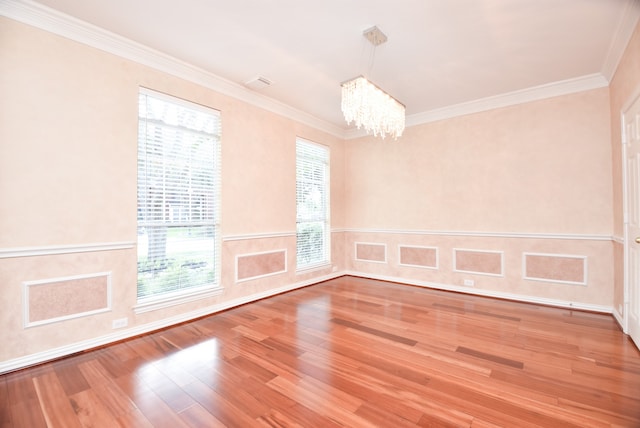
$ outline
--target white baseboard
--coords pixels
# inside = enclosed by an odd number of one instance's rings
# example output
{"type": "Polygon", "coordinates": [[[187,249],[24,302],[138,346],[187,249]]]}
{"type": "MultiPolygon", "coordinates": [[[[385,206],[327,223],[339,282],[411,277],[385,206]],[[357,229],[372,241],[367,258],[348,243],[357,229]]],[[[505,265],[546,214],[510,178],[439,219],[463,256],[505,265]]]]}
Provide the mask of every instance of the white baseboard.
{"type": "Polygon", "coordinates": [[[342,271],[277,288],[235,299],[143,325],[61,347],[5,361],[0,362],[0,374],[11,372],[58,358],[134,337],[195,319],[276,295],[346,275],[442,290],[544,305],[612,314],[620,324],[621,316],[612,307],[515,294],[421,281],[403,278],[349,271],[342,271]]]}
{"type": "Polygon", "coordinates": [[[283,293],[339,277],[345,274],[340,272],[335,272],[327,275],[254,294],[235,299],[150,323],[121,330],[114,333],[56,348],[5,361],[0,362],[0,374],[6,373],[49,361],[112,343],[141,335],[222,311],[283,293]]]}
{"type": "Polygon", "coordinates": [[[613,308],[612,314],[619,325],[622,331],[626,334],[628,334],[623,315],[619,312],[618,311],[617,309],[613,308]]]}
{"type": "Polygon", "coordinates": [[[435,289],[496,298],[543,305],[610,314],[613,313],[613,308],[609,306],[591,304],[539,297],[508,293],[498,291],[473,288],[415,280],[404,278],[387,276],[383,275],[367,274],[351,271],[347,271],[342,274],[353,276],[405,284],[435,289]]]}

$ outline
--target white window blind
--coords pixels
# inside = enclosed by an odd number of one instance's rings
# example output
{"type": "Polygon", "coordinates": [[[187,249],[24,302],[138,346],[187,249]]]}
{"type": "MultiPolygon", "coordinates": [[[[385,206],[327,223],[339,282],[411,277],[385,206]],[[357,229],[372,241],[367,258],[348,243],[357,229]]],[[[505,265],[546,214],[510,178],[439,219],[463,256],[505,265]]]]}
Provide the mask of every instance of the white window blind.
{"type": "Polygon", "coordinates": [[[296,189],[297,223],[296,227],[297,241],[297,270],[306,269],[330,263],[330,214],[329,205],[329,149],[324,146],[298,139],[296,143],[296,189]]]}
{"type": "Polygon", "coordinates": [[[219,276],[219,233],[220,119],[217,111],[179,99],[141,88],[139,96],[138,163],[138,270],[137,293],[139,301],[160,296],[181,295],[201,288],[216,287],[219,276]]]}

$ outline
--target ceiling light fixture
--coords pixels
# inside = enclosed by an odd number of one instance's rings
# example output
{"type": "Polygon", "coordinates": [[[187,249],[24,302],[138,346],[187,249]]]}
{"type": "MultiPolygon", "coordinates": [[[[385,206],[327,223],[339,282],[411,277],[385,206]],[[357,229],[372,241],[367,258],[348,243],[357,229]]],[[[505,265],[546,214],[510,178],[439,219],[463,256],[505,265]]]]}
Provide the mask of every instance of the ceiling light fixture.
{"type": "MultiPolygon", "coordinates": [[[[342,111],[348,124],[355,122],[357,129],[364,127],[366,132],[375,136],[379,135],[384,139],[387,134],[391,135],[395,139],[402,135],[405,125],[405,106],[397,100],[361,75],[342,84],[342,111]]],[[[387,37],[375,26],[364,31],[363,36],[375,47],[387,41],[387,37]]]]}

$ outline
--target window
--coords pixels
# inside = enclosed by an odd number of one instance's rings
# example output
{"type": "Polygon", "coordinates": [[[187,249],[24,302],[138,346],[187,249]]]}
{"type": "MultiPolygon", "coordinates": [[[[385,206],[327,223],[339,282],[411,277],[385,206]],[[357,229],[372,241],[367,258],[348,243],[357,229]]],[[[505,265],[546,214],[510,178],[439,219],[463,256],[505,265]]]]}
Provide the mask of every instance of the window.
{"type": "Polygon", "coordinates": [[[297,242],[297,270],[307,269],[330,263],[330,226],[329,203],[329,148],[299,139],[296,143],[296,194],[297,216],[296,228],[297,242]]]}
{"type": "Polygon", "coordinates": [[[219,282],[219,225],[220,119],[217,111],[142,88],[139,95],[138,174],[137,206],[138,262],[137,295],[139,301],[177,298],[187,294],[215,288],[219,282]]]}

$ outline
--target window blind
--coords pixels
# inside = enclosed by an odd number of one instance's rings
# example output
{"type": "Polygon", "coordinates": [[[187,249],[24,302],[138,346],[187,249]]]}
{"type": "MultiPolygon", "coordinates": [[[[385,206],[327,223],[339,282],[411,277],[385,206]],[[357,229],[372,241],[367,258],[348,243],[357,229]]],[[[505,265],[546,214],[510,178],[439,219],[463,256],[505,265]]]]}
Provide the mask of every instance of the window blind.
{"type": "Polygon", "coordinates": [[[217,111],[149,90],[141,90],[139,96],[138,163],[138,202],[137,206],[138,224],[138,270],[137,293],[138,299],[179,294],[198,288],[211,287],[217,285],[219,274],[219,237],[220,117],[217,111]]]}
{"type": "Polygon", "coordinates": [[[329,175],[329,148],[300,139],[296,143],[296,203],[297,269],[305,269],[320,265],[330,263],[330,244],[329,175]]]}

